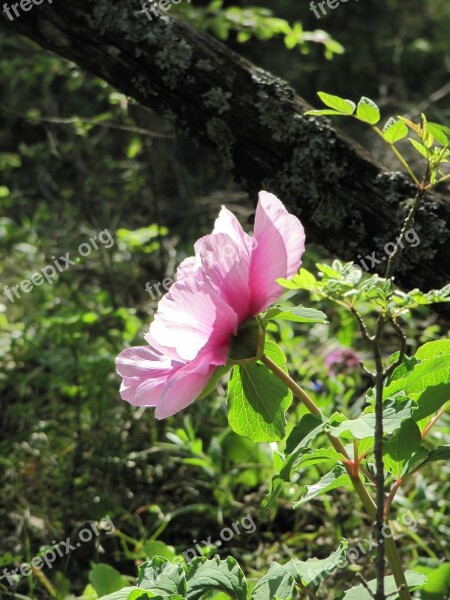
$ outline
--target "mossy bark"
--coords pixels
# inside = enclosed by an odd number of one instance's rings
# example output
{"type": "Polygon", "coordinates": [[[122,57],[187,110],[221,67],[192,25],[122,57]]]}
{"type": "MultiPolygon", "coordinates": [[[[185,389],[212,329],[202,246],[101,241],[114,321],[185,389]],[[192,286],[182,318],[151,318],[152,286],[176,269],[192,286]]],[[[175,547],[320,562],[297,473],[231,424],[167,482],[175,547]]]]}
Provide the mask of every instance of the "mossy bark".
{"type": "MultiPolygon", "coordinates": [[[[343,259],[356,261],[375,251],[382,257],[385,243],[395,241],[415,191],[402,174],[386,172],[371,160],[357,145],[340,134],[324,120],[303,116],[304,111],[310,107],[284,82],[250,63],[218,41],[167,14],[150,22],[142,12],[142,0],[55,0],[51,5],[44,3],[11,22],[2,14],[0,23],[34,40],[43,47],[73,61],[107,81],[116,88],[176,123],[177,127],[197,141],[212,148],[222,161],[224,168],[231,170],[236,178],[255,198],[257,190],[266,189],[276,194],[303,220],[309,240],[320,242],[333,254],[343,259]]],[[[406,245],[398,279],[403,288],[419,287],[423,290],[441,287],[450,280],[450,204],[431,194],[418,212],[415,228],[421,243],[413,248],[406,245]]],[[[378,266],[382,274],[386,266],[382,261],[378,266]]]]}

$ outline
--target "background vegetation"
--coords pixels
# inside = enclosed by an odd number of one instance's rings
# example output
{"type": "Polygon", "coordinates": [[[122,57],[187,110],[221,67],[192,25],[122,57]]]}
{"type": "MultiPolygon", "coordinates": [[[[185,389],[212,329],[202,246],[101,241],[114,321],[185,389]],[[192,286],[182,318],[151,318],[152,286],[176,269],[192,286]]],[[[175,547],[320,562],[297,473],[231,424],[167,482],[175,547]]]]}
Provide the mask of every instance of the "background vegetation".
{"type": "MultiPolygon", "coordinates": [[[[338,491],[330,493],[328,503],[311,503],[295,513],[290,507],[306,482],[284,491],[272,516],[259,510],[269,489],[273,472],[271,446],[246,442],[227,429],[225,389],[165,422],[155,422],[152,411],[133,409],[120,400],[113,360],[124,346],[141,343],[156,304],[143,288],[173,274],[176,264],[192,251],[193,241],[208,231],[222,202],[237,212],[243,222],[252,223],[251,202],[209,154],[178,135],[170,125],[89,74],[25,40],[0,30],[0,525],[0,571],[37,556],[50,542],[73,536],[88,523],[109,514],[116,527],[115,535],[97,538],[54,564],[56,568],[22,580],[15,592],[29,598],[80,596],[93,597],[104,592],[99,564],[106,563],[133,581],[138,562],[155,553],[179,553],[249,513],[255,519],[256,533],[237,536],[218,552],[236,557],[250,576],[264,572],[271,561],[330,554],[344,532],[351,542],[367,538],[369,530],[356,505],[351,507],[338,491]],[[101,247],[62,274],[53,285],[43,284],[11,304],[2,287],[16,285],[67,251],[77,257],[79,245],[106,228],[114,235],[114,247],[101,247]]],[[[328,44],[328,58],[323,45],[312,42],[289,50],[279,24],[260,12],[250,12],[244,26],[230,28],[229,6],[252,7],[249,2],[196,2],[196,13],[179,7],[180,16],[206,28],[258,64],[288,80],[306,100],[316,104],[317,89],[349,97],[371,96],[387,112],[417,115],[424,109],[430,118],[448,124],[450,113],[450,50],[448,42],[450,7],[446,0],[369,0],[345,3],[318,21],[304,1],[259,2],[258,6],[276,11],[276,17],[301,22],[306,32],[324,28],[344,49],[328,44]]],[[[331,325],[274,331],[289,359],[291,369],[326,413],[359,404],[365,376],[348,361],[330,367],[328,354],[338,348],[352,349],[362,356],[355,323],[333,306],[324,306],[331,325]]],[[[448,521],[449,466],[428,467],[428,483],[418,477],[398,500],[398,507],[413,510],[419,529],[404,532],[408,555],[424,567],[449,556],[450,525],[448,521]]],[[[448,324],[426,309],[408,316],[408,348],[448,335],[448,324]]],[[[376,143],[351,123],[341,124],[389,168],[398,168],[376,143]]],[[[304,266],[329,258],[322,248],[308,246],[304,266]]],[[[433,434],[450,443],[450,423],[448,419],[433,434]]],[[[343,590],[348,576],[338,573],[332,585],[343,590]]],[[[353,568],[370,579],[370,561],[353,568]]],[[[12,589],[0,582],[0,597],[11,597],[12,589]]],[[[300,407],[290,411],[290,427],[299,419],[300,407]]],[[[422,599],[448,597],[424,591],[422,599]]],[[[108,572],[110,585],[123,586],[108,572]]],[[[386,354],[396,345],[385,339],[386,354]]]]}

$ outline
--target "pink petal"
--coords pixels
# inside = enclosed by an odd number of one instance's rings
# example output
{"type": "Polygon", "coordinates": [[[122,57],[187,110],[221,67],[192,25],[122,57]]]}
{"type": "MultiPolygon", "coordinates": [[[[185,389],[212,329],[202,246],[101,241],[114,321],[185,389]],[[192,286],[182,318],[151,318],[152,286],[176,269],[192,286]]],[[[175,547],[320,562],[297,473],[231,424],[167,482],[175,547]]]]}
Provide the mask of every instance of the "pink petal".
{"type": "Polygon", "coordinates": [[[163,419],[176,413],[182,410],[194,402],[203,390],[216,369],[218,367],[210,364],[211,358],[207,355],[197,358],[184,366],[173,374],[165,388],[163,393],[158,402],[155,412],[156,419],[163,419]]]}
{"type": "Polygon", "coordinates": [[[170,375],[182,366],[182,363],[172,361],[156,352],[149,347],[134,347],[123,350],[116,360],[116,365],[117,371],[123,378],[120,392],[123,399],[134,405],[143,406],[156,406],[170,375]]]}
{"type": "Polygon", "coordinates": [[[281,201],[272,194],[260,191],[255,220],[254,235],[257,245],[252,254],[249,280],[252,293],[251,310],[252,314],[258,314],[264,310],[281,296],[284,290],[275,280],[279,278],[289,278],[298,272],[304,250],[305,238],[303,226],[297,217],[288,213],[281,201]]]}
{"type": "Polygon", "coordinates": [[[200,260],[196,257],[188,257],[180,264],[176,272],[175,277],[175,281],[180,281],[191,276],[199,281],[202,281],[202,274],[200,268],[201,267],[200,260]]]}
{"type": "Polygon", "coordinates": [[[219,296],[207,281],[203,284],[192,278],[186,278],[173,284],[168,294],[160,301],[157,313],[148,333],[145,337],[148,343],[175,360],[179,358],[184,361],[194,360],[201,350],[227,346],[230,335],[236,330],[238,320],[236,314],[219,296]]]}
{"type": "Polygon", "coordinates": [[[222,207],[220,214],[215,223],[213,235],[220,234],[227,234],[242,251],[244,253],[250,255],[254,244],[253,238],[244,231],[236,216],[225,207],[222,207]]]}
{"type": "Polygon", "coordinates": [[[245,320],[249,315],[251,292],[249,284],[250,255],[245,245],[235,243],[234,239],[227,234],[219,233],[208,236],[203,239],[199,254],[202,267],[203,276],[211,282],[220,296],[234,311],[238,316],[239,322],[245,320]]]}

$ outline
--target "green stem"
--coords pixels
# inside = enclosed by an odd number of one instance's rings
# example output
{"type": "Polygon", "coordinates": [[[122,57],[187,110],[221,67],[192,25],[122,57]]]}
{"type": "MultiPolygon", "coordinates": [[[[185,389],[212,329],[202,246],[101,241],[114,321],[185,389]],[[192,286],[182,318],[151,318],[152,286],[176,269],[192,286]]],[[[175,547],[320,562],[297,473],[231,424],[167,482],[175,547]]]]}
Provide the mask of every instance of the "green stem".
{"type": "MultiPolygon", "coordinates": [[[[286,372],[268,357],[263,354],[260,360],[271,371],[292,391],[295,396],[301,400],[310,413],[317,415],[323,416],[322,412],[312,399],[308,395],[286,372]]],[[[386,553],[398,590],[400,600],[411,600],[411,596],[408,588],[403,569],[396,545],[393,539],[387,537],[383,539],[386,553]]],[[[343,462],[355,489],[368,515],[373,522],[376,518],[376,504],[368,492],[364,484],[359,475],[356,476],[350,464],[343,462]]],[[[349,459],[348,454],[339,439],[327,433],[328,438],[336,451],[342,454],[344,458],[349,459]]]]}

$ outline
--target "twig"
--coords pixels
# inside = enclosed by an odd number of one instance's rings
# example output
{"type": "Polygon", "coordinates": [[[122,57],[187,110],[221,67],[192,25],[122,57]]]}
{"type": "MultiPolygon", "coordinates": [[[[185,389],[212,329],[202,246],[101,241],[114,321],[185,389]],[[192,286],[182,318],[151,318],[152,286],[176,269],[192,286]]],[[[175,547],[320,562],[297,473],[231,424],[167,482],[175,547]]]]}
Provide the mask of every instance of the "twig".
{"type": "Polygon", "coordinates": [[[106,122],[97,122],[90,119],[78,117],[74,118],[41,117],[32,117],[18,113],[0,104],[0,109],[19,118],[29,122],[37,121],[47,123],[63,125],[68,125],[82,123],[88,124],[97,127],[120,130],[147,136],[150,137],[168,139],[173,138],[173,135],[168,133],[161,133],[138,127],[133,127],[106,122]]]}

